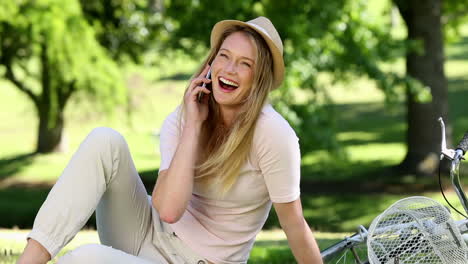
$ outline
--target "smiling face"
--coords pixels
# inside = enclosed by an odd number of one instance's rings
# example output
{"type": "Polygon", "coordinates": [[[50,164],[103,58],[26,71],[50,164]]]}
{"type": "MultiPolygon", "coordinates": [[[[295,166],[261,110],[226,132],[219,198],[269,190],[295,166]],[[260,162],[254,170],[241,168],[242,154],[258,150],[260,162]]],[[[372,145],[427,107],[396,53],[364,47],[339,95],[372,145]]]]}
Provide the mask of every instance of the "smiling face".
{"type": "Polygon", "coordinates": [[[253,40],[245,33],[240,32],[234,32],[227,37],[223,42],[211,65],[212,77],[212,86],[214,98],[222,109],[239,109],[244,99],[252,87],[256,60],[257,56],[257,50],[253,40]]]}

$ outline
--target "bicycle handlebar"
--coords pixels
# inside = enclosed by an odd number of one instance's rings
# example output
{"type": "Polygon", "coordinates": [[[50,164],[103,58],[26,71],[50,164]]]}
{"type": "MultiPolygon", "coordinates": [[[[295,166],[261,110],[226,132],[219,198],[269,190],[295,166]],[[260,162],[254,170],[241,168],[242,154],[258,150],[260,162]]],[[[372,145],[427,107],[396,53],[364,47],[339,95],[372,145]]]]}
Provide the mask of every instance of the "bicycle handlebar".
{"type": "Polygon", "coordinates": [[[450,176],[452,184],[459,199],[466,213],[468,213],[468,199],[466,196],[459,178],[459,165],[465,153],[468,149],[468,133],[466,133],[464,137],[459,144],[456,149],[449,149],[446,147],[445,130],[445,126],[442,118],[440,116],[439,120],[441,127],[442,134],[441,145],[441,159],[446,158],[451,161],[450,168],[450,176]]]}
{"type": "Polygon", "coordinates": [[[456,149],[461,149],[463,152],[464,155],[467,151],[468,149],[468,132],[466,133],[465,134],[463,138],[457,146],[456,149]]]}

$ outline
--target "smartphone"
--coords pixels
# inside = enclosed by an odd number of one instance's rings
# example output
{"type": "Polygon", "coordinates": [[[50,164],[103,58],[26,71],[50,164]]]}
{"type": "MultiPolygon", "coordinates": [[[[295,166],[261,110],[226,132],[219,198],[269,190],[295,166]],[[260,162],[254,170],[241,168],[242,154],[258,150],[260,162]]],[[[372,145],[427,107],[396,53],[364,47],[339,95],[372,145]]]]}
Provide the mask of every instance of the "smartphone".
{"type": "MultiPolygon", "coordinates": [[[[198,102],[200,103],[203,97],[204,93],[202,92],[201,91],[198,95],[198,102]]],[[[210,68],[207,73],[205,77],[207,79],[211,79],[211,68],[210,68]]],[[[205,82],[204,84],[203,82],[202,87],[208,87],[206,88],[211,89],[211,83],[208,84],[208,86],[205,82]]]]}

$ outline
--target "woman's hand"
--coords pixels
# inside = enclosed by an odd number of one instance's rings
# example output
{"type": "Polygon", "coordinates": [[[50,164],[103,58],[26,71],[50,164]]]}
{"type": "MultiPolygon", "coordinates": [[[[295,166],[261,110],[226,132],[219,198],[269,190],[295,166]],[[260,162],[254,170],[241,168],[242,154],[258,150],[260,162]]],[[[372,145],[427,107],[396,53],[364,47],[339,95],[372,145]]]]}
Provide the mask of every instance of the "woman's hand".
{"type": "Polygon", "coordinates": [[[152,196],[152,203],[158,212],[162,221],[169,223],[175,223],[182,217],[192,196],[194,182],[196,162],[200,152],[199,149],[202,123],[207,119],[208,113],[208,96],[211,92],[206,88],[202,86],[203,82],[210,83],[209,79],[204,78],[209,70],[208,65],[200,74],[200,75],[192,80],[184,96],[184,102],[185,110],[184,112],[185,124],[182,130],[182,134],[177,140],[177,147],[175,153],[167,170],[160,171],[152,196]],[[200,92],[204,93],[203,99],[198,103],[198,95],[200,92]]]}
{"type": "Polygon", "coordinates": [[[202,87],[203,82],[207,84],[211,82],[211,80],[206,78],[205,77],[209,69],[209,65],[208,64],[198,77],[192,79],[184,97],[184,102],[186,106],[186,110],[185,117],[186,124],[191,124],[200,125],[207,119],[208,113],[208,103],[210,91],[206,87],[202,87]],[[201,92],[205,94],[200,102],[198,102],[198,94],[201,92]]]}

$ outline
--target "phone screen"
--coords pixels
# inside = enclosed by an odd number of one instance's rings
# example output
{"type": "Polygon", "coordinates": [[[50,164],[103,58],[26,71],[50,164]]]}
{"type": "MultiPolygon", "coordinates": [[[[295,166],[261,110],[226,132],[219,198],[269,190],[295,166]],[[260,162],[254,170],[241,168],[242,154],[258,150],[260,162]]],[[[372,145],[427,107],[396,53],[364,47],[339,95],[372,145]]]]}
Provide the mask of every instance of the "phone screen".
{"type": "MultiPolygon", "coordinates": [[[[207,89],[211,90],[212,85],[210,84],[212,83],[205,84],[207,83],[203,83],[202,86],[202,87],[206,87],[207,89]]],[[[198,95],[198,102],[201,102],[202,98],[203,98],[204,94],[205,93],[201,92],[198,95]]],[[[209,69],[205,77],[207,79],[211,79],[211,69],[209,69]]]]}

